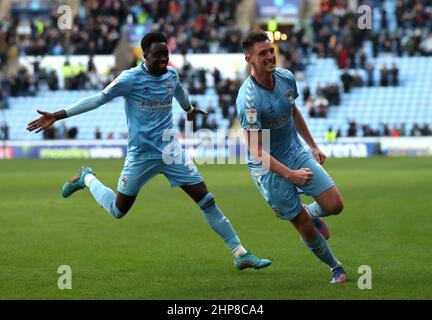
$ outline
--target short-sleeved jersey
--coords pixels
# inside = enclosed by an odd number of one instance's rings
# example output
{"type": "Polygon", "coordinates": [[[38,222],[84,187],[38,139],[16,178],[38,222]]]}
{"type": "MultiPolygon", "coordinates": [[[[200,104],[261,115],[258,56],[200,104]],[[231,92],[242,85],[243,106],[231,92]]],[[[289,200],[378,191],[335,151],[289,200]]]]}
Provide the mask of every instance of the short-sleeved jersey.
{"type": "MultiPolygon", "coordinates": [[[[300,141],[294,126],[293,115],[293,109],[295,105],[295,100],[298,96],[294,75],[288,70],[277,68],[273,75],[276,84],[272,90],[267,89],[258,84],[252,76],[248,77],[241,86],[236,102],[237,110],[240,123],[243,129],[248,130],[253,130],[270,129],[270,155],[287,166],[294,164],[299,157],[309,156],[308,154],[300,141]]],[[[252,168],[262,167],[255,162],[250,154],[248,154],[248,166],[252,168]]]]}
{"type": "Polygon", "coordinates": [[[164,74],[160,76],[152,75],[146,68],[144,64],[141,65],[124,71],[109,85],[102,92],[108,96],[109,100],[119,96],[123,96],[125,100],[125,107],[128,129],[128,155],[140,159],[161,159],[164,148],[175,139],[172,134],[166,135],[163,140],[163,136],[168,130],[173,129],[172,112],[172,100],[180,86],[178,74],[174,68],[168,66],[168,71],[164,74]]]}

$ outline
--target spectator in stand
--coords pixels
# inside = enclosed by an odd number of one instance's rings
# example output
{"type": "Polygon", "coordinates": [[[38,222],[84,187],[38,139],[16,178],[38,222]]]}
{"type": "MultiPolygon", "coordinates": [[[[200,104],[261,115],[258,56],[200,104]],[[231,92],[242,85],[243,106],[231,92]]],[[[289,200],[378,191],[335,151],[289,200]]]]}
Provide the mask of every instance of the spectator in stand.
{"type": "Polygon", "coordinates": [[[321,118],[326,118],[327,114],[327,109],[329,104],[327,99],[323,97],[317,97],[319,98],[315,99],[314,106],[314,108],[317,112],[317,116],[321,118]]]}
{"type": "Polygon", "coordinates": [[[345,93],[349,93],[351,89],[353,80],[353,77],[349,74],[348,69],[345,69],[341,76],[341,80],[343,84],[344,90],[345,93]]]}
{"type": "Polygon", "coordinates": [[[18,71],[16,75],[11,75],[6,79],[2,79],[2,86],[9,95],[13,97],[20,96],[35,96],[37,92],[35,82],[32,76],[25,67],[19,67],[18,71]]]}
{"type": "Polygon", "coordinates": [[[9,106],[8,99],[6,91],[1,88],[0,89],[0,110],[10,109],[9,108],[9,106]]]}
{"type": "Polygon", "coordinates": [[[101,140],[102,136],[102,133],[99,127],[96,127],[95,132],[95,139],[97,140],[101,140]]]}
{"type": "Polygon", "coordinates": [[[394,14],[396,18],[397,26],[399,28],[404,28],[404,20],[405,20],[404,16],[404,12],[406,11],[405,7],[404,0],[397,0],[397,2],[394,14]]]}
{"type": "Polygon", "coordinates": [[[385,136],[391,136],[391,132],[389,127],[388,124],[384,123],[381,124],[382,128],[382,134],[380,135],[385,136]]]}
{"type": "Polygon", "coordinates": [[[309,98],[311,96],[310,87],[308,85],[305,85],[304,89],[303,87],[303,101],[306,102],[309,98]]]}
{"type": "Polygon", "coordinates": [[[398,86],[399,84],[399,70],[396,64],[394,62],[392,65],[392,68],[390,72],[391,84],[393,86],[398,86]]]}
{"type": "Polygon", "coordinates": [[[394,137],[400,137],[400,132],[398,128],[395,126],[397,125],[395,125],[391,132],[391,136],[394,137]]]}
{"type": "Polygon", "coordinates": [[[325,133],[324,138],[324,142],[328,143],[332,143],[336,142],[337,138],[337,133],[332,129],[331,125],[325,133]]]}
{"type": "Polygon", "coordinates": [[[308,113],[310,118],[313,118],[317,117],[317,109],[316,111],[313,97],[309,97],[306,101],[305,103],[306,109],[307,107],[308,113]]]}
{"type": "Polygon", "coordinates": [[[57,74],[55,70],[53,70],[48,73],[47,81],[48,87],[51,91],[56,91],[59,89],[59,85],[58,84],[59,80],[57,76],[57,74]]]}
{"type": "Polygon", "coordinates": [[[70,139],[76,139],[78,134],[78,129],[77,127],[73,127],[69,129],[67,133],[67,138],[70,139]]]}
{"type": "Polygon", "coordinates": [[[361,70],[362,69],[366,69],[367,57],[365,52],[363,48],[360,50],[359,57],[360,62],[359,62],[361,70]]]}
{"type": "Polygon", "coordinates": [[[355,73],[353,77],[352,84],[353,87],[363,87],[363,81],[361,77],[358,73],[355,73]]]}
{"type": "Polygon", "coordinates": [[[420,46],[421,54],[424,56],[432,56],[432,31],[427,37],[427,38],[423,40],[420,46]]]}
{"type": "Polygon", "coordinates": [[[430,136],[432,133],[432,132],[430,128],[428,123],[425,123],[422,129],[421,128],[421,132],[422,136],[430,136]]]}
{"type": "Polygon", "coordinates": [[[0,140],[9,140],[9,127],[6,122],[7,121],[3,121],[1,124],[0,129],[0,140]]]}
{"type": "Polygon", "coordinates": [[[420,128],[417,123],[414,123],[410,133],[411,136],[421,136],[422,134],[422,132],[420,128]]]}
{"type": "Polygon", "coordinates": [[[349,123],[349,127],[347,132],[347,136],[349,137],[353,137],[357,136],[357,125],[355,121],[353,120],[352,119],[349,123]]]}
{"type": "Polygon", "coordinates": [[[406,128],[406,124],[405,123],[401,123],[400,126],[399,131],[401,136],[407,136],[406,128]]]}
{"type": "Polygon", "coordinates": [[[367,74],[367,86],[372,87],[370,86],[374,86],[374,68],[373,64],[367,64],[366,68],[367,74]]]}
{"type": "Polygon", "coordinates": [[[214,81],[214,86],[216,89],[221,81],[221,75],[220,70],[216,67],[215,66],[213,73],[212,73],[214,81]]]}
{"type": "Polygon", "coordinates": [[[380,85],[385,87],[388,86],[388,71],[386,63],[385,65],[384,63],[380,71],[381,76],[380,85]]]}

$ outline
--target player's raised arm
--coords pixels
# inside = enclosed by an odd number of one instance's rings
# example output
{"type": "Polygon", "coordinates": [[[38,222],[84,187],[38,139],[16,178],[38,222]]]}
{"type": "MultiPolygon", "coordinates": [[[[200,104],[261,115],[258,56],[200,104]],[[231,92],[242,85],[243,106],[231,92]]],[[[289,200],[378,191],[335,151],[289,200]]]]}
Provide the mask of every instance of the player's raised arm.
{"type": "Polygon", "coordinates": [[[56,121],[79,114],[95,109],[102,105],[106,103],[110,100],[108,96],[102,92],[97,94],[83,99],[79,101],[69,108],[65,109],[52,113],[43,111],[38,109],[37,112],[42,115],[42,116],[32,121],[28,124],[26,129],[31,132],[31,131],[35,131],[37,133],[53,125],[56,121]]]}
{"type": "Polygon", "coordinates": [[[43,115],[37,119],[30,122],[27,126],[27,131],[32,131],[36,130],[37,133],[51,126],[55,122],[62,119],[70,117],[93,110],[105,104],[114,98],[120,96],[126,96],[132,89],[133,77],[129,71],[124,71],[101,92],[83,99],[79,101],[70,107],[53,113],[38,110],[38,113],[43,115]]]}

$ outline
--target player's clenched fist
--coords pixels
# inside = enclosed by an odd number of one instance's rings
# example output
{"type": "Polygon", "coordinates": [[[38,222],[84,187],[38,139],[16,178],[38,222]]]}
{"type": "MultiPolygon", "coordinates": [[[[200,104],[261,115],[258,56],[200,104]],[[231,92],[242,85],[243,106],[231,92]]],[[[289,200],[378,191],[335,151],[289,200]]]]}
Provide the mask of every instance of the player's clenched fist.
{"type": "Polygon", "coordinates": [[[292,171],[292,172],[288,180],[292,181],[295,185],[302,186],[308,183],[313,177],[313,172],[308,168],[300,168],[302,169],[292,171]]]}

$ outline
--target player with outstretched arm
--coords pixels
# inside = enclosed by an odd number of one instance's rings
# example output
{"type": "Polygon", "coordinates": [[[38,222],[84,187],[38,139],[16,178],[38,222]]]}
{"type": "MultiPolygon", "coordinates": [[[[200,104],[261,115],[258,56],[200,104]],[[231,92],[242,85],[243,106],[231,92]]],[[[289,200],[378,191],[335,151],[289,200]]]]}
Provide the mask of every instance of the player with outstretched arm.
{"type": "Polygon", "coordinates": [[[93,110],[119,96],[124,97],[128,128],[128,152],[123,169],[118,182],[117,193],[115,193],[96,178],[92,168],[85,166],[80,169],[79,173],[63,186],[63,197],[68,197],[77,191],[87,187],[97,201],[111,216],[120,219],[130,210],[141,188],[157,174],[165,174],[172,187],[179,186],[197,203],[209,225],[223,240],[234,256],[234,265],[239,270],[247,268],[265,268],[271,264],[271,260],[258,258],[244,248],[230,222],[216,205],[214,197],[208,190],[199,171],[179,144],[175,135],[165,134],[173,129],[172,116],[172,101],[174,97],[188,114],[188,119],[192,121],[196,114],[205,112],[190,105],[188,97],[179,81],[179,76],[174,68],[168,67],[169,55],[166,36],[158,32],[150,32],[142,38],[141,45],[145,62],[138,66],[122,72],[117,78],[100,93],[84,99],[67,109],[52,113],[37,110],[42,116],[28,124],[27,130],[39,132],[51,126],[55,121],[93,110]]]}

